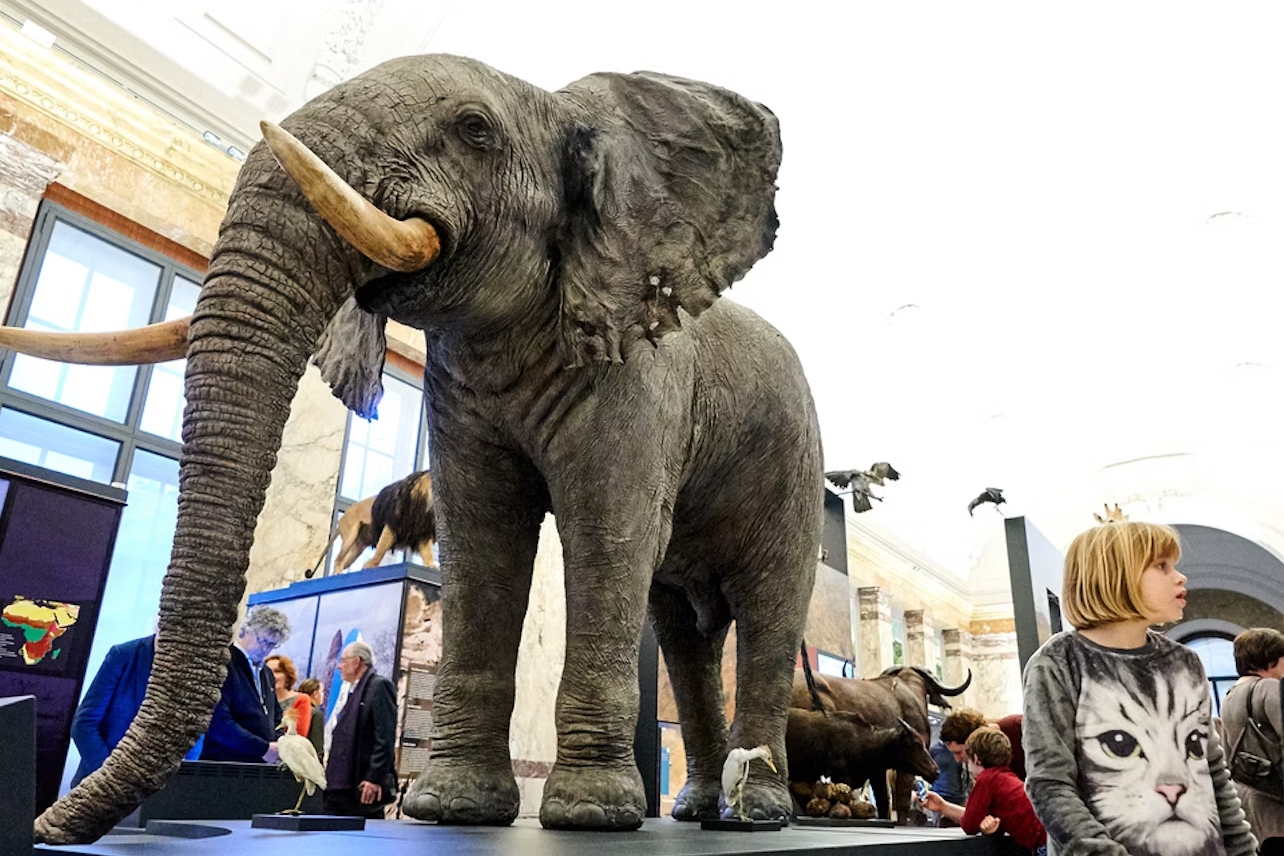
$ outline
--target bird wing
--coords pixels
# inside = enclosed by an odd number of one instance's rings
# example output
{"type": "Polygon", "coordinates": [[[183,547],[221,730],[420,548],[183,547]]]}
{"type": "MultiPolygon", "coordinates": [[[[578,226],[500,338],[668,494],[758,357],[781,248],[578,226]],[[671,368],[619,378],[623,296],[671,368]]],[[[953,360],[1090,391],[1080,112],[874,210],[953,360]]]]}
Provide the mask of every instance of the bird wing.
{"type": "Polygon", "coordinates": [[[845,488],[850,485],[852,477],[856,471],[831,471],[824,474],[825,478],[840,487],[845,488]]]}
{"type": "Polygon", "coordinates": [[[283,764],[300,780],[306,783],[307,791],[310,795],[317,788],[326,789],[325,770],[317,756],[315,748],[311,741],[296,734],[286,734],[279,737],[277,742],[279,755],[283,764]]]}
{"type": "Polygon", "coordinates": [[[969,502],[967,506],[968,510],[970,516],[976,507],[989,500],[987,493],[983,493],[969,502]]]}

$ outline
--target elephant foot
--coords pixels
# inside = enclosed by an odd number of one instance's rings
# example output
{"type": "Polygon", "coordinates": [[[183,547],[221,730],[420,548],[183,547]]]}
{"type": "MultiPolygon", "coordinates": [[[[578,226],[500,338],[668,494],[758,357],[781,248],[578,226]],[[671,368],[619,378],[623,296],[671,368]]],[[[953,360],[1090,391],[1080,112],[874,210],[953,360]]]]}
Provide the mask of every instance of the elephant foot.
{"type": "Polygon", "coordinates": [[[488,770],[474,766],[430,762],[427,768],[413,784],[403,800],[402,809],[410,818],[447,824],[508,826],[517,818],[520,805],[520,796],[511,767],[488,770]]]}
{"type": "Polygon", "coordinates": [[[675,799],[675,803],[671,815],[676,821],[696,821],[718,819],[719,812],[720,783],[715,779],[704,779],[691,776],[675,799]]]}
{"type": "Polygon", "coordinates": [[[557,764],[549,776],[543,792],[540,821],[545,828],[557,829],[604,830],[633,830],[640,827],[646,812],[645,796],[640,774],[634,765],[624,768],[602,768],[598,767],[568,768],[557,764]]]}
{"type": "MultiPolygon", "coordinates": [[[[793,799],[781,781],[755,781],[751,779],[742,790],[741,807],[744,817],[753,820],[778,820],[787,825],[792,815],[793,807],[793,799]]],[[[719,800],[721,819],[738,819],[738,815],[729,807],[725,805],[725,798],[719,800]]]]}

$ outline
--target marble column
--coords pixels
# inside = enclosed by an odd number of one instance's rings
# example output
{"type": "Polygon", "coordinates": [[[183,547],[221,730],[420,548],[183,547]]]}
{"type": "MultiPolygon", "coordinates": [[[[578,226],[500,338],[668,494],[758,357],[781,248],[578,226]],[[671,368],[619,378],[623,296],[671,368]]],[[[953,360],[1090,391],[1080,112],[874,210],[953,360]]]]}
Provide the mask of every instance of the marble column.
{"type": "Polygon", "coordinates": [[[890,600],[886,592],[879,587],[859,587],[861,660],[859,665],[864,677],[875,677],[884,669],[891,665],[893,656],[890,600]]]}
{"type": "Polygon", "coordinates": [[[566,609],[561,544],[554,520],[550,514],[543,522],[534,568],[528,608],[524,620],[516,671],[516,692],[510,730],[510,755],[521,796],[520,817],[538,817],[544,785],[558,753],[554,713],[565,658],[566,630],[566,609]]]}
{"type": "Polygon", "coordinates": [[[16,280],[40,201],[48,184],[56,178],[64,167],[57,159],[5,133],[0,133],[0,307],[6,306],[16,280]]]}
{"type": "Polygon", "coordinates": [[[973,634],[971,663],[974,674],[973,682],[968,694],[969,704],[991,719],[1022,711],[1022,692],[1016,633],[1012,630],[1007,631],[973,634]]]}
{"type": "Polygon", "coordinates": [[[906,638],[906,645],[904,661],[906,666],[915,666],[928,669],[925,641],[924,610],[918,609],[904,611],[904,619],[906,638]]]}
{"type": "MultiPolygon", "coordinates": [[[[952,628],[943,630],[944,644],[944,657],[942,669],[943,683],[948,686],[957,686],[966,681],[971,668],[972,650],[972,634],[964,629],[952,628]]],[[[957,702],[951,702],[955,708],[971,706],[972,688],[960,696],[957,702]]],[[[973,688],[975,685],[975,676],[973,676],[973,688]]]]}
{"type": "Polygon", "coordinates": [[[247,575],[247,593],[278,589],[302,579],[305,571],[313,567],[324,551],[332,526],[332,517],[347,420],[347,408],[333,396],[314,364],[309,366],[298,386],[262,510],[257,522],[247,575]]]}

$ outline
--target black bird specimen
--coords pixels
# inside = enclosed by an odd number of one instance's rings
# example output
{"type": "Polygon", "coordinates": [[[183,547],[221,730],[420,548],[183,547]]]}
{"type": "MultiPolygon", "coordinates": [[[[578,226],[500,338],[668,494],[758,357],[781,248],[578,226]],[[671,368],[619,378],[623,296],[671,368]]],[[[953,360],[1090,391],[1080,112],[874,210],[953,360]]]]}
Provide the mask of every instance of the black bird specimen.
{"type": "Polygon", "coordinates": [[[968,506],[969,515],[972,516],[975,508],[980,505],[986,503],[993,503],[997,512],[998,506],[1005,503],[1005,500],[1002,493],[1002,489],[990,487],[971,501],[968,506]]]}
{"type": "Polygon", "coordinates": [[[869,488],[873,485],[883,485],[886,480],[894,481],[899,480],[900,475],[889,462],[876,462],[867,470],[826,471],[825,477],[839,487],[851,487],[851,492],[854,512],[858,513],[871,510],[872,506],[871,500],[882,501],[882,497],[873,494],[869,488]]]}

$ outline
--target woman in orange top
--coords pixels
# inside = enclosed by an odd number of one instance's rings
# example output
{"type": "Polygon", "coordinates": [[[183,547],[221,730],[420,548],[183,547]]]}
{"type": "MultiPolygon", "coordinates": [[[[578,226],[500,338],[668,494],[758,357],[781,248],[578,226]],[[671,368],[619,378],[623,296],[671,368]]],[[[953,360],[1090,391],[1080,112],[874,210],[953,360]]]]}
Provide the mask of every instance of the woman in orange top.
{"type": "Polygon", "coordinates": [[[309,695],[291,690],[297,679],[297,672],[291,658],[285,655],[271,655],[264,662],[274,675],[276,696],[283,712],[292,705],[297,713],[296,729],[299,736],[307,737],[310,731],[312,702],[309,695]]]}

